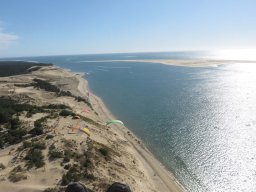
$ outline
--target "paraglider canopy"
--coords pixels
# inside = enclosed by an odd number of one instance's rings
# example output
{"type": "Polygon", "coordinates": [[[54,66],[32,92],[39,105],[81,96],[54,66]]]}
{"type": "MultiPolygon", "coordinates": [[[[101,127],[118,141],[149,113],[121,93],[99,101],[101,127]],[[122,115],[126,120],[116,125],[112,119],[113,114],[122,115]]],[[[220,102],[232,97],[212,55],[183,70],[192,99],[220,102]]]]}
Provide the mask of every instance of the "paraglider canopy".
{"type": "Polygon", "coordinates": [[[73,119],[80,119],[80,116],[76,116],[78,115],[74,116],[73,115],[73,119]]]}
{"type": "Polygon", "coordinates": [[[90,135],[90,130],[87,128],[80,128],[79,130],[88,135],[89,137],[90,135]]]}
{"type": "Polygon", "coordinates": [[[124,123],[122,121],[118,120],[111,120],[109,121],[108,122],[107,120],[106,125],[113,124],[119,124],[124,125],[124,123]]]}

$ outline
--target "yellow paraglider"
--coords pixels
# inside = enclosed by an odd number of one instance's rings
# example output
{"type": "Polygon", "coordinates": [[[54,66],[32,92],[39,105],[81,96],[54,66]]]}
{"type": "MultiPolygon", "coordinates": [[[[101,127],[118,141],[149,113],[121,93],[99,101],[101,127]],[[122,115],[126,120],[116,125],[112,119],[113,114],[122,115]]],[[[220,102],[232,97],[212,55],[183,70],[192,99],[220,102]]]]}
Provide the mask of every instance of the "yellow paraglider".
{"type": "Polygon", "coordinates": [[[89,137],[90,135],[90,130],[87,128],[80,128],[79,130],[84,133],[88,135],[89,137]]]}

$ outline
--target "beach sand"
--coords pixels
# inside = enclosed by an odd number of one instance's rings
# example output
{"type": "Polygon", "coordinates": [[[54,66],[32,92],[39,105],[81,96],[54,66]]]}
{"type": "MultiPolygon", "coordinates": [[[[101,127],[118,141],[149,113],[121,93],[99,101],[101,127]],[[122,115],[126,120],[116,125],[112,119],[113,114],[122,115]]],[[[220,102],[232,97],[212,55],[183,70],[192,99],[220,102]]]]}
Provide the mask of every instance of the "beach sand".
{"type": "MultiPolygon", "coordinates": [[[[79,122],[89,126],[91,133],[90,140],[97,146],[102,146],[107,147],[110,151],[111,156],[110,160],[97,160],[97,165],[92,172],[97,180],[85,182],[86,186],[98,192],[104,192],[105,186],[115,182],[120,182],[127,183],[131,188],[133,192],[176,192],[185,191],[171,173],[158,161],[138,138],[126,127],[113,125],[108,127],[104,125],[106,121],[115,118],[106,107],[101,99],[95,95],[91,93],[89,98],[93,108],[92,110],[84,103],[77,101],[70,97],[58,97],[54,94],[43,90],[39,90],[32,87],[17,87],[15,84],[31,83],[34,78],[44,79],[53,83],[61,88],[62,90],[69,91],[78,96],[83,96],[87,95],[89,90],[88,83],[80,73],[73,73],[63,69],[55,67],[44,67],[39,70],[35,71],[30,74],[7,77],[0,78],[1,83],[0,86],[0,95],[9,96],[22,101],[26,98],[31,102],[37,105],[56,104],[63,104],[67,105],[77,114],[93,120],[93,124],[85,121],[79,122]]],[[[0,192],[23,192],[21,191],[31,192],[42,191],[49,187],[54,187],[59,185],[62,176],[65,171],[60,165],[60,160],[50,161],[45,157],[46,164],[43,168],[35,169],[25,172],[28,179],[13,183],[8,180],[8,174],[17,164],[24,165],[21,159],[23,154],[15,150],[22,144],[17,144],[0,150],[0,160],[7,168],[0,171],[0,192]]],[[[68,134],[69,126],[77,126],[78,120],[75,120],[70,117],[59,117],[48,122],[49,131],[55,135],[53,139],[45,141],[48,147],[53,143],[59,148],[63,147],[63,140],[75,140],[77,144],[75,151],[82,151],[86,147],[83,143],[89,140],[88,136],[79,134],[68,134]]],[[[26,118],[21,115],[21,119],[29,125],[44,115],[39,113],[34,115],[30,118],[26,118]]],[[[47,148],[43,153],[47,156],[47,148]]]]}

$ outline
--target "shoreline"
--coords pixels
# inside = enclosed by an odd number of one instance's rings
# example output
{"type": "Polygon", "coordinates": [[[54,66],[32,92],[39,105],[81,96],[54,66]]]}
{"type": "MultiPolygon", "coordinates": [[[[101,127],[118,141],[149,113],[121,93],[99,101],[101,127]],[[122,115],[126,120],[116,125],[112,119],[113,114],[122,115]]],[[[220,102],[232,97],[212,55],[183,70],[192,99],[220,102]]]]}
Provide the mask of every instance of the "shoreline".
{"type": "MultiPolygon", "coordinates": [[[[140,159],[143,163],[145,168],[157,189],[160,191],[164,191],[177,192],[185,191],[185,188],[181,184],[174,176],[147,148],[141,140],[137,138],[137,137],[130,129],[126,127],[121,127],[116,125],[112,127],[118,134],[123,136],[132,146],[136,153],[136,157],[140,159]],[[130,133],[127,135],[128,131],[130,133]]],[[[91,101],[93,106],[98,108],[96,111],[100,114],[100,119],[105,121],[109,119],[115,119],[115,117],[106,106],[101,98],[90,91],[93,94],[90,94],[90,103],[91,101]]],[[[86,75],[79,74],[75,73],[76,76],[79,82],[78,89],[84,96],[89,88],[88,82],[86,79],[86,75]]],[[[72,73],[74,72],[68,71],[72,73]]]]}

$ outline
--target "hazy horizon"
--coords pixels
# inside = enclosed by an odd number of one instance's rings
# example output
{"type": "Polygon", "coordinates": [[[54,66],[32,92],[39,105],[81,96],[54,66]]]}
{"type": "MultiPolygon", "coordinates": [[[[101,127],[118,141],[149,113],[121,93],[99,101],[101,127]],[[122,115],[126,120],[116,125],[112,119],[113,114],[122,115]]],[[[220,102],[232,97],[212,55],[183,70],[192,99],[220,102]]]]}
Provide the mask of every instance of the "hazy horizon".
{"type": "MultiPolygon", "coordinates": [[[[254,50],[224,50],[204,51],[160,51],[144,52],[146,51],[138,52],[122,52],[102,53],[87,53],[67,54],[62,54],[54,55],[56,54],[48,55],[33,55],[35,56],[28,55],[24,56],[4,57],[0,57],[1,60],[8,59],[30,58],[45,57],[66,56],[92,55],[118,55],[135,54],[133,55],[140,54],[160,53],[166,54],[171,53],[169,54],[177,53],[181,53],[179,54],[186,53],[196,53],[197,57],[192,58],[195,59],[206,59],[227,60],[248,61],[256,61],[256,50],[252,49],[254,50]]],[[[161,59],[163,58],[158,58],[161,59]]],[[[185,58],[188,59],[190,58],[185,58]]]]}

